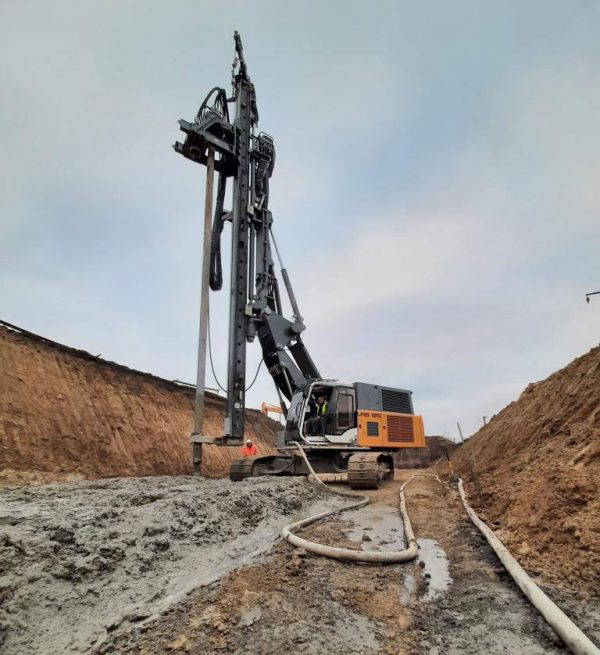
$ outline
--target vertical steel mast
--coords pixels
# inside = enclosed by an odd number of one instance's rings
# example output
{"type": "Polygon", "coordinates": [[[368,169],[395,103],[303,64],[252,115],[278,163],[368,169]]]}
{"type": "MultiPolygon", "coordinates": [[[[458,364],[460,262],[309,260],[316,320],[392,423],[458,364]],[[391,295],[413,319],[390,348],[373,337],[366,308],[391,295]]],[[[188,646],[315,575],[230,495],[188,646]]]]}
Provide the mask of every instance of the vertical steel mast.
{"type": "Polygon", "coordinates": [[[225,420],[224,433],[225,437],[243,439],[245,398],[247,322],[246,310],[248,289],[248,250],[250,197],[249,191],[250,181],[250,143],[252,127],[257,122],[255,93],[254,88],[248,77],[240,36],[236,31],[234,35],[238,68],[233,80],[236,113],[233,125],[235,136],[235,151],[238,160],[238,164],[233,191],[230,304],[229,317],[229,337],[227,399],[227,415],[225,420]]]}
{"type": "Polygon", "coordinates": [[[193,445],[216,441],[228,446],[240,443],[244,436],[244,417],[246,385],[246,344],[258,337],[267,369],[273,379],[279,395],[288,399],[310,379],[319,379],[320,375],[304,345],[300,336],[305,327],[289,278],[275,246],[285,287],[293,313],[293,321],[284,317],[272,249],[272,215],[269,209],[269,185],[275,162],[274,140],[265,133],[254,134],[258,119],[255,90],[248,75],[240,35],[235,32],[235,56],[232,74],[233,97],[228,98],[224,89],[216,87],[211,90],[201,105],[194,122],[179,121],[180,129],[186,134],[185,143],[175,143],[174,150],[188,159],[206,166],[211,166],[210,153],[214,153],[214,170],[219,174],[211,238],[210,259],[210,286],[213,291],[222,289],[221,247],[220,240],[225,222],[231,222],[231,264],[228,342],[227,409],[223,437],[213,438],[192,434],[193,445]],[[232,211],[223,210],[228,177],[233,181],[232,211]],[[235,117],[230,122],[228,105],[235,102],[235,117]]]}

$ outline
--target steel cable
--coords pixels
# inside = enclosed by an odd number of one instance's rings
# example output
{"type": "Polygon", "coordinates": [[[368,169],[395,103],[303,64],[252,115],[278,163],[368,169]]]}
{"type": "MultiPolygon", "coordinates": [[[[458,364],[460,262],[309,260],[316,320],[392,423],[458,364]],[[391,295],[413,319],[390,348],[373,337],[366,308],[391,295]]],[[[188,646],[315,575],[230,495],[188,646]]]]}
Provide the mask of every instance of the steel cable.
{"type": "MultiPolygon", "coordinates": [[[[210,311],[207,312],[208,324],[208,328],[207,332],[208,340],[208,347],[210,364],[212,373],[216,383],[221,390],[227,395],[227,390],[222,386],[216,374],[213,358],[212,352],[211,337],[211,332],[210,311]]],[[[264,362],[264,358],[261,358],[255,374],[253,379],[250,385],[246,389],[245,387],[245,392],[249,391],[255,383],[258,377],[261,367],[264,362]]]]}

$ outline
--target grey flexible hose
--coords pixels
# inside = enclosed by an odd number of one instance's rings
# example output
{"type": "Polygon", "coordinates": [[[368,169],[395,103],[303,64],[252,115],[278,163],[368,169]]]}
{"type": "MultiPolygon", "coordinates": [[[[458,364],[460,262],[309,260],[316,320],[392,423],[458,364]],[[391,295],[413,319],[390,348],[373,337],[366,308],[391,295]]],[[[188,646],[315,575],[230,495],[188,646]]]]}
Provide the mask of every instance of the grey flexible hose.
{"type": "Polygon", "coordinates": [[[360,494],[333,492],[318,478],[300,444],[294,442],[295,446],[299,449],[306,463],[312,477],[332,493],[343,496],[359,499],[346,506],[318,514],[285,526],[282,530],[282,537],[294,546],[315,554],[339,560],[373,563],[389,563],[409,561],[416,557],[418,548],[406,508],[404,493],[404,487],[411,482],[415,475],[403,484],[400,490],[400,511],[404,525],[404,529],[408,545],[406,549],[399,551],[378,552],[370,551],[358,551],[345,548],[334,547],[306,540],[294,534],[293,530],[306,526],[329,516],[367,505],[371,501],[367,496],[360,494]]]}

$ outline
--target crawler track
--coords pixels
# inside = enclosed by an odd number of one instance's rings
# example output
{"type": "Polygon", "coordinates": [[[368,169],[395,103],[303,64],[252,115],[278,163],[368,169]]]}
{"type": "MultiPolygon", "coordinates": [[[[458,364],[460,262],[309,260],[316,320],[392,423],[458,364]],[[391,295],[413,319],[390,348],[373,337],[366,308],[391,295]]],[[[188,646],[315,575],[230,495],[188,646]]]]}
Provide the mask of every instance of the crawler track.
{"type": "Polygon", "coordinates": [[[240,458],[233,461],[230,467],[229,477],[231,481],[241,481],[249,477],[252,477],[253,467],[256,461],[262,458],[259,456],[254,457],[240,458]]]}
{"type": "Polygon", "coordinates": [[[369,452],[365,453],[359,453],[351,456],[348,462],[348,473],[347,477],[348,483],[351,489],[377,489],[381,480],[385,479],[393,470],[389,456],[376,452],[369,452]]]}

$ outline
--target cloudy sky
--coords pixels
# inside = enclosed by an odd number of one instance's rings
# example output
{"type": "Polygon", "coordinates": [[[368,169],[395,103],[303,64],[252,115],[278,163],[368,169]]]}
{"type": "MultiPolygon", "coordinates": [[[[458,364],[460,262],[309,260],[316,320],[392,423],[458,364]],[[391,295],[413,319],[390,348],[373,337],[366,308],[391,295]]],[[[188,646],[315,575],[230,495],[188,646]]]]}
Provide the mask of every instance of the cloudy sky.
{"type": "MultiPolygon", "coordinates": [[[[262,129],[275,137],[278,158],[270,193],[276,233],[307,324],[305,341],[324,376],[412,388],[416,410],[424,415],[427,431],[456,438],[456,420],[467,434],[516,397],[529,382],[542,379],[600,341],[600,295],[587,306],[583,294],[600,288],[600,5],[594,1],[315,2],[236,1],[0,1],[0,258],[0,318],[64,343],[170,379],[195,378],[204,170],[172,152],[180,118],[191,119],[209,87],[229,85],[234,29],[241,31],[250,74],[257,90],[262,129]]],[[[227,293],[211,295],[213,344],[218,375],[225,381],[227,293]]],[[[250,406],[277,399],[270,377],[263,372],[248,397],[250,406]]],[[[259,362],[258,344],[250,347],[249,376],[259,362]]]]}

